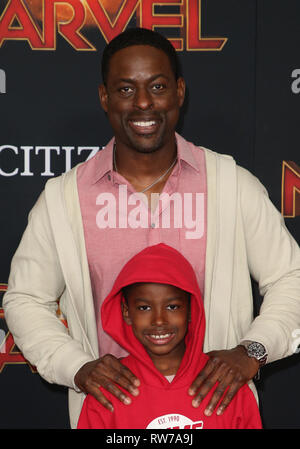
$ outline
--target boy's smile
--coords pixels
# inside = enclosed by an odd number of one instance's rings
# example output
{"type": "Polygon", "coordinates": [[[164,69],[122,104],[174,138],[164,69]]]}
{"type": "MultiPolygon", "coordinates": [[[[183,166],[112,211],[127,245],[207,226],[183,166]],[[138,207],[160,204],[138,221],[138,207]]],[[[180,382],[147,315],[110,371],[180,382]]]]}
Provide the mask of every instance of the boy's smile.
{"type": "Polygon", "coordinates": [[[189,308],[189,293],[171,285],[151,283],[137,283],[126,288],[126,301],[123,306],[123,315],[126,322],[132,326],[133,333],[136,337],[143,345],[157,368],[164,374],[171,374],[178,369],[185,350],[185,336],[188,328],[189,308]]]}
{"type": "Polygon", "coordinates": [[[168,344],[172,339],[175,335],[175,333],[171,332],[169,333],[165,333],[163,334],[157,333],[146,334],[145,337],[153,344],[161,345],[168,344]]]}

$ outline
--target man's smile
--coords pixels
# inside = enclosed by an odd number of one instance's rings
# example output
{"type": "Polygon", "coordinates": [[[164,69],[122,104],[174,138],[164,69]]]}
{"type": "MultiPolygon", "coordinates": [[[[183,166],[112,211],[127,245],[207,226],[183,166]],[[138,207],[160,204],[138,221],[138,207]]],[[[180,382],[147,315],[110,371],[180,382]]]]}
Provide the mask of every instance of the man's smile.
{"type": "Polygon", "coordinates": [[[156,132],[159,126],[160,122],[159,120],[153,120],[155,119],[149,120],[143,120],[139,119],[141,120],[129,120],[128,123],[131,129],[137,134],[142,134],[140,135],[148,134],[152,134],[156,132]]]}

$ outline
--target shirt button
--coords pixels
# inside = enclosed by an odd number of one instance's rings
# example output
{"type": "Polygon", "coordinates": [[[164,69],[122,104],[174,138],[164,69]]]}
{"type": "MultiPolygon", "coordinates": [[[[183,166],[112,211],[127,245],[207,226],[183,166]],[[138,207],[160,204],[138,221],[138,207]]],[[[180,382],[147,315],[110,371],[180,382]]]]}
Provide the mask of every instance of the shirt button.
{"type": "Polygon", "coordinates": [[[111,179],[111,175],[109,173],[108,178],[109,182],[111,179]]]}
{"type": "Polygon", "coordinates": [[[155,228],[155,223],[151,223],[151,228],[155,228]]]}

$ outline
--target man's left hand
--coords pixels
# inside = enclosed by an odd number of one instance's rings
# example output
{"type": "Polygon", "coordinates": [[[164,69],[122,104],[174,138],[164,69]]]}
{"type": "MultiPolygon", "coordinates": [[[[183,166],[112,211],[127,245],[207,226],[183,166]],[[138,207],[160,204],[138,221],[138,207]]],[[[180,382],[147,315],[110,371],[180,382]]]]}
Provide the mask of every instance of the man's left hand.
{"type": "Polygon", "coordinates": [[[221,415],[224,411],[240,388],[257,374],[259,368],[259,364],[257,360],[248,356],[244,347],[240,345],[232,349],[224,350],[212,351],[208,353],[209,359],[206,364],[192,384],[189,390],[189,395],[195,395],[192,401],[193,407],[198,407],[203,399],[218,381],[219,382],[204,412],[206,416],[210,416],[214,411],[222,396],[224,396],[217,409],[217,414],[221,415]]]}

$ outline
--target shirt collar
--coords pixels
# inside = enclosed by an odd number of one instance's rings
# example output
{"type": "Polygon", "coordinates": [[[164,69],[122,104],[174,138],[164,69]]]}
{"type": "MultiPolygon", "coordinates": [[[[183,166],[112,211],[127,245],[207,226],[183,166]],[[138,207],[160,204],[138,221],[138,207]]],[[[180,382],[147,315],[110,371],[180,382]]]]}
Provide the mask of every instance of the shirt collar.
{"type": "MultiPolygon", "coordinates": [[[[115,140],[113,137],[109,142],[105,147],[105,148],[99,151],[96,157],[97,159],[96,161],[93,179],[91,180],[93,184],[100,180],[102,178],[108,173],[113,171],[113,149],[115,140]]],[[[179,162],[183,161],[197,171],[199,171],[199,167],[197,162],[194,157],[191,148],[191,143],[187,141],[181,136],[177,133],[175,133],[177,145],[177,157],[179,162]]]]}
{"type": "Polygon", "coordinates": [[[199,164],[194,157],[193,153],[192,148],[194,145],[189,142],[182,137],[182,136],[177,133],[175,133],[177,144],[177,153],[178,161],[183,161],[194,169],[199,172],[200,169],[199,164]]]}
{"type": "Polygon", "coordinates": [[[102,178],[108,173],[113,171],[113,150],[115,138],[112,138],[107,145],[103,149],[99,151],[96,157],[94,173],[92,180],[91,179],[92,184],[96,183],[98,181],[102,178]]]}

